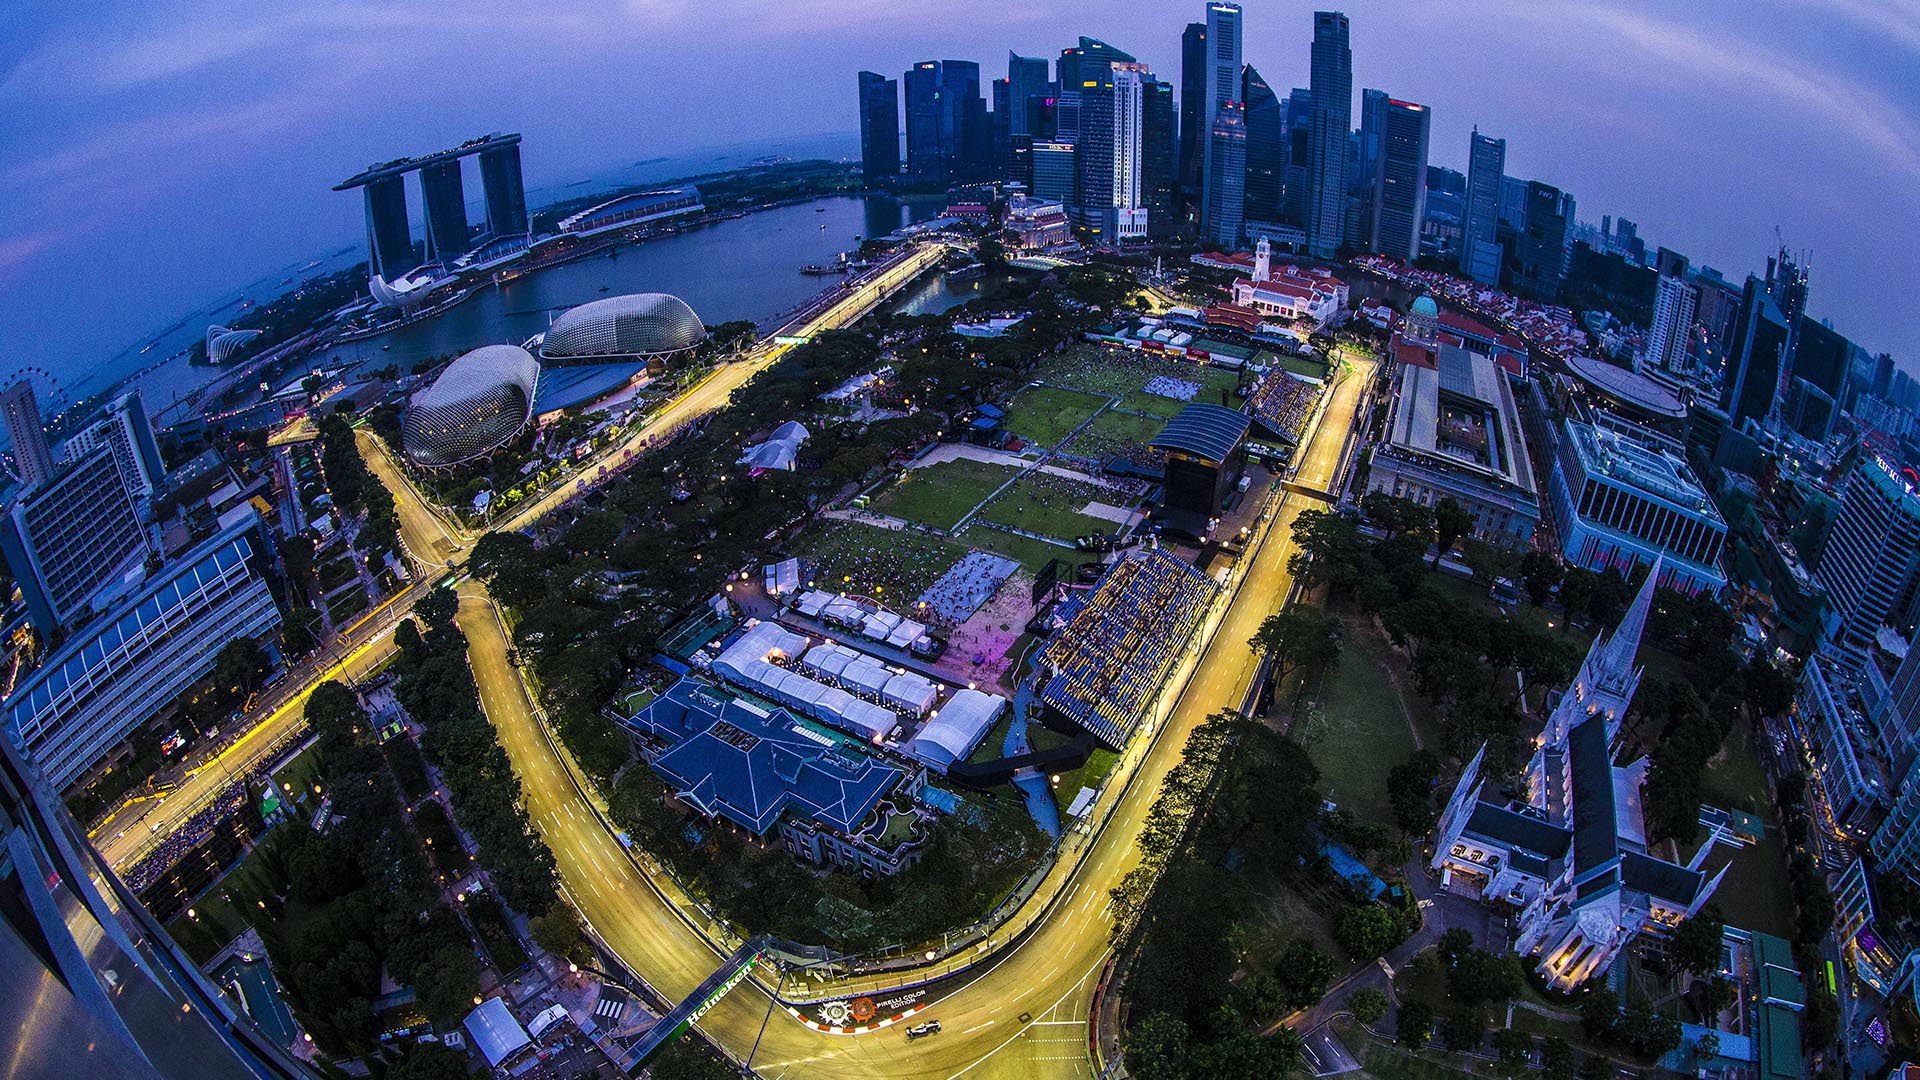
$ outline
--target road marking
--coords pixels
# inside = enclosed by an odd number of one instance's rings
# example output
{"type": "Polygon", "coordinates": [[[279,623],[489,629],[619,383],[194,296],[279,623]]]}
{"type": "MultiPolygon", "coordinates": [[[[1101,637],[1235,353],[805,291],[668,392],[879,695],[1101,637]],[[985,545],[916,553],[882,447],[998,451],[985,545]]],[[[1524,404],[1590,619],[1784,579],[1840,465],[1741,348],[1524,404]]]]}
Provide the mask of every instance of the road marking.
{"type": "Polygon", "coordinates": [[[990,1019],[981,1023],[968,1028],[961,1032],[963,1035],[972,1033],[994,1025],[998,1021],[990,1019]]]}
{"type": "Polygon", "coordinates": [[[1086,1021],[1082,1020],[1048,1021],[1035,1021],[1032,1026],[1082,1026],[1086,1021]]]}

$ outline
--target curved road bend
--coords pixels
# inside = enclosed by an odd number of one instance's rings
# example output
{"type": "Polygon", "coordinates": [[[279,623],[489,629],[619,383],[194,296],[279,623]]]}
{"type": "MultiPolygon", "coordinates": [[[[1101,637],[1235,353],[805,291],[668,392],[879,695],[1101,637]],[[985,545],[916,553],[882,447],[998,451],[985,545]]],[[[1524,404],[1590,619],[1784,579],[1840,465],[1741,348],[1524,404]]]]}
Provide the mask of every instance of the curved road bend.
{"type": "MultiPolygon", "coordinates": [[[[391,629],[418,598],[419,590],[405,590],[387,601],[310,661],[315,667],[298,669],[269,691],[252,716],[250,729],[191,773],[163,799],[148,799],[126,805],[95,829],[92,838],[109,864],[120,870],[153,847],[160,837],[149,825],[176,823],[209,802],[233,777],[259,767],[273,751],[304,728],[304,702],[314,685],[331,678],[361,679],[376,669],[393,651],[391,629]]],[[[455,528],[423,499],[376,435],[362,430],[355,437],[369,465],[394,496],[402,544],[418,561],[436,568],[463,564],[475,538],[455,528]]],[[[726,404],[733,390],[794,347],[769,339],[740,361],[721,365],[639,427],[627,441],[604,452],[588,469],[589,485],[597,479],[598,465],[620,462],[628,450],[638,454],[651,436],[692,420],[726,404]]],[[[946,247],[931,243],[908,251],[845,291],[827,295],[782,330],[802,336],[852,324],[889,295],[945,258],[946,247]]],[[[523,506],[497,528],[522,528],[565,502],[579,489],[571,483],[523,506]]],[[[439,574],[426,572],[422,577],[430,583],[439,574]]]]}
{"type": "MultiPolygon", "coordinates": [[[[1113,815],[1082,862],[1059,870],[1064,879],[1036,895],[1056,897],[1027,938],[989,972],[944,998],[922,1018],[940,1018],[944,1033],[910,1043],[898,1027],[856,1036],[822,1034],[799,1023],[771,1003],[765,987],[745,981],[700,1021],[701,1029],[764,1076],[1009,1077],[1086,1077],[1092,1075],[1086,1021],[1094,976],[1108,954],[1107,892],[1138,861],[1135,845],[1147,808],[1194,726],[1214,710],[1244,698],[1257,663],[1246,641],[1292,586],[1286,563],[1294,549],[1289,527],[1299,510],[1318,503],[1290,497],[1282,502],[1273,528],[1258,540],[1242,584],[1201,653],[1163,726],[1113,815]]],[[[479,585],[462,585],[460,618],[484,706],[523,782],[528,811],[556,856],[564,889],[590,924],[627,967],[672,998],[691,992],[721,957],[644,878],[584,798],[541,728],[516,670],[506,662],[507,637],[479,585]]],[[[1339,383],[1301,460],[1297,482],[1326,490],[1340,467],[1357,397],[1370,381],[1373,366],[1361,362],[1339,383]]],[[[849,993],[877,993],[913,980],[913,975],[866,976],[833,984],[849,993]]]]}

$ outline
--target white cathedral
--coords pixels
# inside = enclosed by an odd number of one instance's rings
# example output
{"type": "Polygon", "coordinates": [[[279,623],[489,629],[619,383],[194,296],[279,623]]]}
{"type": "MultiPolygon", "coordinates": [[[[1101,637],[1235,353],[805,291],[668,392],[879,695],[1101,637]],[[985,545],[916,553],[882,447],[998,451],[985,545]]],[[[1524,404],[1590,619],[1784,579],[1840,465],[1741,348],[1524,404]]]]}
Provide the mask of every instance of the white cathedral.
{"type": "Polygon", "coordinates": [[[1687,866],[1649,855],[1641,798],[1647,758],[1616,766],[1619,730],[1642,673],[1634,662],[1662,567],[1657,560],[1621,624],[1611,635],[1597,635],[1570,689],[1559,697],[1527,763],[1525,800],[1504,803],[1483,800],[1482,746],[1461,777],[1438,823],[1431,867],[1475,889],[1483,900],[1507,904],[1517,912],[1516,953],[1538,956],[1537,968],[1553,988],[1567,990],[1606,970],[1621,951],[1642,931],[1663,934],[1706,904],[1726,870],[1708,880],[1702,866],[1713,845],[1711,836],[1687,866]]]}

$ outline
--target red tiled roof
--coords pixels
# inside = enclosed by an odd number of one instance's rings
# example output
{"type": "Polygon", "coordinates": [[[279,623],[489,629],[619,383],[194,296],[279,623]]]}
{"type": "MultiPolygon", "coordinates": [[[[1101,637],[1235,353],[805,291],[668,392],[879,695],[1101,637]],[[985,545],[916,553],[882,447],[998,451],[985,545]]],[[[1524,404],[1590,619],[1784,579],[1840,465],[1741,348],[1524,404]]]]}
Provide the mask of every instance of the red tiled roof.
{"type": "Polygon", "coordinates": [[[1497,332],[1480,321],[1458,313],[1443,311],[1439,317],[1440,324],[1465,333],[1491,339],[1496,338],[1497,332]]]}
{"type": "Polygon", "coordinates": [[[1207,322],[1234,326],[1250,332],[1259,329],[1265,318],[1257,311],[1229,304],[1211,306],[1205,309],[1204,315],[1207,322]]]}
{"type": "Polygon", "coordinates": [[[1394,343],[1394,353],[1396,361],[1401,364],[1409,364],[1430,369],[1437,369],[1437,359],[1432,351],[1417,343],[1405,341],[1396,336],[1394,343]]]}

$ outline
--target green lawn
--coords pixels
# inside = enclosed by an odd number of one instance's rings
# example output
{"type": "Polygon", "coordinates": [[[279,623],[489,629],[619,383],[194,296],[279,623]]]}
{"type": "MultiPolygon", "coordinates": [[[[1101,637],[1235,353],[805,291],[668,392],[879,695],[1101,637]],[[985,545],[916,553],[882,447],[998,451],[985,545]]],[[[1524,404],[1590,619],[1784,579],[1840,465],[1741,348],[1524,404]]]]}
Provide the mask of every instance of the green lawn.
{"type": "MultiPolygon", "coordinates": [[[[1728,925],[1791,938],[1794,926],[1786,856],[1777,830],[1771,829],[1762,841],[1734,854],[1729,871],[1710,901],[1719,906],[1728,925]]],[[[1709,873],[1725,863],[1725,849],[1719,849],[1706,861],[1709,873]]]]}
{"type": "Polygon", "coordinates": [[[1364,1063],[1366,1074],[1377,1080],[1458,1080],[1475,1074],[1416,1056],[1388,1043],[1362,1035],[1348,1037],[1364,1040],[1363,1047],[1350,1047],[1362,1051],[1356,1054],[1364,1063]]]}
{"type": "Polygon", "coordinates": [[[1043,447],[1053,447],[1107,403],[1107,399],[1099,395],[1049,386],[1040,386],[1021,391],[1010,404],[1004,426],[1011,433],[1043,447]]]}
{"type": "Polygon", "coordinates": [[[909,472],[906,478],[887,487],[871,504],[874,511],[948,531],[965,515],[1018,472],[1013,467],[965,459],[954,459],[909,472]]]}
{"type": "Polygon", "coordinates": [[[884,594],[909,601],[918,596],[966,553],[963,545],[912,531],[894,530],[850,521],[827,521],[806,533],[793,545],[795,554],[818,561],[817,580],[823,587],[872,594],[874,586],[881,586],[884,594]]]}
{"type": "Polygon", "coordinates": [[[1748,812],[1764,819],[1771,825],[1773,820],[1772,805],[1765,777],[1750,741],[1750,731],[1745,723],[1736,722],[1720,753],[1710,761],[1702,782],[1703,801],[1710,804],[1748,812]]]}
{"type": "Polygon", "coordinates": [[[1122,408],[1165,418],[1174,416],[1188,403],[1143,392],[1141,388],[1158,375],[1200,383],[1201,389],[1193,400],[1218,403],[1222,389],[1228,392],[1230,401],[1240,378],[1235,372],[1182,360],[1165,359],[1138,352],[1088,343],[1076,347],[1058,357],[1043,360],[1034,370],[1034,378],[1049,385],[1069,387],[1103,395],[1120,396],[1122,408]]]}
{"type": "Polygon", "coordinates": [[[1322,773],[1322,784],[1337,803],[1363,821],[1391,821],[1386,784],[1387,772],[1407,759],[1415,749],[1412,732],[1395,691],[1381,668],[1387,649],[1369,624],[1359,619],[1347,619],[1340,659],[1324,676],[1319,702],[1328,719],[1326,734],[1308,748],[1311,757],[1322,773]]]}
{"type": "Polygon", "coordinates": [[[1028,570],[1037,574],[1052,559],[1061,559],[1071,566],[1083,559],[1090,559],[1094,557],[1073,549],[979,525],[973,524],[955,538],[967,547],[975,547],[1017,560],[1028,570]]]}
{"type": "Polygon", "coordinates": [[[1073,440],[1066,451],[1076,456],[1102,461],[1115,454],[1138,453],[1166,426],[1163,418],[1109,409],[1094,419],[1082,433],[1073,440]]]}
{"type": "Polygon", "coordinates": [[[1110,534],[1120,530],[1120,523],[1080,513],[1081,508],[1094,501],[1112,504],[1124,497],[1097,485],[1035,471],[981,510],[981,517],[986,520],[1068,541],[1094,533],[1110,534]]]}
{"type": "Polygon", "coordinates": [[[621,701],[621,707],[625,715],[630,717],[636,714],[654,699],[657,695],[657,691],[649,687],[642,687],[628,693],[621,701]]]}
{"type": "Polygon", "coordinates": [[[1061,774],[1061,780],[1055,789],[1057,800],[1063,813],[1082,788],[1091,787],[1097,789],[1111,771],[1117,761],[1117,754],[1104,748],[1097,748],[1091,751],[1086,762],[1078,768],[1061,774]]]}
{"type": "Polygon", "coordinates": [[[302,793],[310,793],[320,771],[320,763],[316,747],[310,747],[297,755],[285,766],[273,774],[272,781],[274,787],[284,800],[296,797],[302,793]]]}

